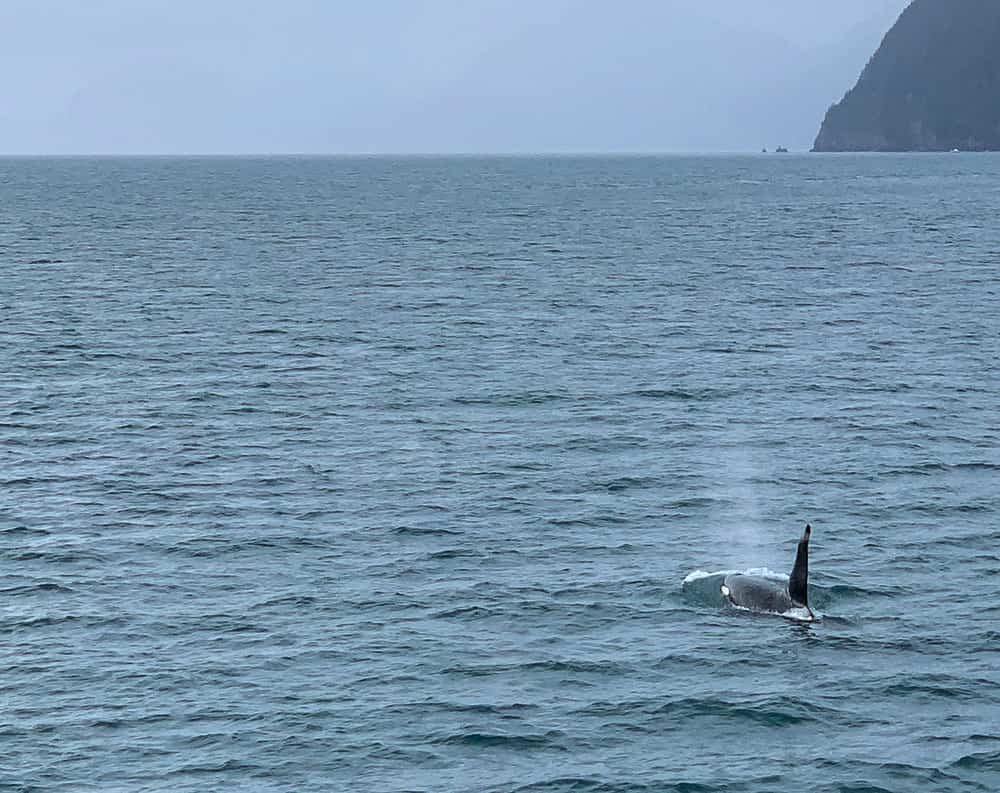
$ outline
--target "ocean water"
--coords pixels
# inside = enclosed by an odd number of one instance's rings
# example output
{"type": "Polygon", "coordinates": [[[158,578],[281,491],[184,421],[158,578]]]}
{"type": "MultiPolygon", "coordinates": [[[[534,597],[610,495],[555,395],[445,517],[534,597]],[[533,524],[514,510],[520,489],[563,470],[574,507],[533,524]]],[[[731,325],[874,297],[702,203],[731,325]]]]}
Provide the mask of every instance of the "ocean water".
{"type": "Polygon", "coordinates": [[[1000,225],[1000,156],[850,156],[306,159],[0,159],[0,789],[16,791],[318,791],[550,793],[1000,791],[1000,225]],[[812,522],[811,600],[821,619],[809,625],[727,609],[718,593],[719,571],[761,568],[787,574],[804,522],[812,522]]]}

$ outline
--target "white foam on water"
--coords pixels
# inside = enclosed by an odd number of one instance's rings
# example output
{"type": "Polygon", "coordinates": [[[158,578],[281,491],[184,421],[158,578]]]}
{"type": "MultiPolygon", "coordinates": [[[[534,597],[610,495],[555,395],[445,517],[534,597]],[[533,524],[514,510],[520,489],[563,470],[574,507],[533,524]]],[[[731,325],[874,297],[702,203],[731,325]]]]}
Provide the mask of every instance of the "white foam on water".
{"type": "Polygon", "coordinates": [[[699,569],[698,569],[688,574],[683,580],[683,583],[688,584],[701,579],[717,576],[723,576],[739,572],[735,570],[724,570],[709,572],[699,569]]]}
{"type": "Polygon", "coordinates": [[[802,622],[813,622],[819,620],[808,608],[792,608],[780,614],[784,618],[791,620],[802,622]]]}
{"type": "Polygon", "coordinates": [[[684,576],[683,583],[688,584],[701,579],[716,576],[724,576],[732,574],[752,575],[782,581],[788,581],[790,577],[786,574],[778,573],[765,567],[763,568],[750,568],[743,570],[729,569],[710,572],[701,569],[697,569],[684,576]]]}
{"type": "Polygon", "coordinates": [[[789,580],[789,575],[784,573],[779,573],[765,567],[760,568],[750,568],[741,572],[741,574],[747,575],[758,576],[774,580],[787,581],[789,580]]]}
{"type": "Polygon", "coordinates": [[[803,608],[793,608],[783,612],[756,609],[752,609],[735,603],[730,602],[729,607],[750,614],[758,614],[779,616],[788,620],[798,622],[816,622],[820,620],[820,617],[812,613],[809,609],[803,608]]]}

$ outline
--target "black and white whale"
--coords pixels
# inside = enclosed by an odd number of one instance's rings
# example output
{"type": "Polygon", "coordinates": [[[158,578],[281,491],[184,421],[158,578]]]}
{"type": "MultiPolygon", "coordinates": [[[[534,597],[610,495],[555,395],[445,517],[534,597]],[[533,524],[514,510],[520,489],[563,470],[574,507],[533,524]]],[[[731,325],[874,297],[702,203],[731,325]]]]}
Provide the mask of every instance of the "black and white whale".
{"type": "Polygon", "coordinates": [[[721,587],[722,594],[733,604],[739,607],[755,611],[775,613],[795,619],[810,621],[816,619],[808,604],[808,552],[811,527],[808,523],[798,544],[795,562],[787,584],[782,581],[762,576],[737,573],[727,575],[721,587]]]}

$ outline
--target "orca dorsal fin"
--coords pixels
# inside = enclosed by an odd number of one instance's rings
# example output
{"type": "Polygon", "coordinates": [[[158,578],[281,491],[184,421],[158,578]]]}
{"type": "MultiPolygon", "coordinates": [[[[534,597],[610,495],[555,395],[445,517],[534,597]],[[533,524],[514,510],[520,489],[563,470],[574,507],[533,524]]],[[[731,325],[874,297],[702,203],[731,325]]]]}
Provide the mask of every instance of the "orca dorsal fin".
{"type": "Polygon", "coordinates": [[[795,604],[808,608],[808,548],[811,531],[811,527],[808,523],[798,544],[796,558],[789,580],[789,595],[795,604]]]}

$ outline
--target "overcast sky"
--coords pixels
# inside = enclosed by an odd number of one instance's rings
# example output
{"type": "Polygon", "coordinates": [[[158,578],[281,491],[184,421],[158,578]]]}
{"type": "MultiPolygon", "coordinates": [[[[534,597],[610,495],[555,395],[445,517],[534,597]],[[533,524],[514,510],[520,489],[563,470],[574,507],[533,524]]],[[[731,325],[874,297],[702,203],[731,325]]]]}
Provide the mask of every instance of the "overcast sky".
{"type": "Polygon", "coordinates": [[[782,145],[808,149],[826,109],[848,89],[908,0],[428,0],[0,0],[0,153],[295,153],[741,151],[782,145]]]}

